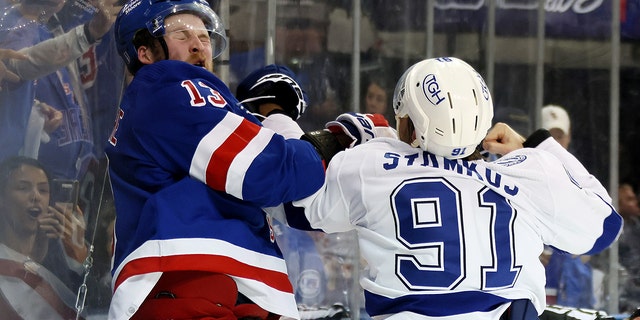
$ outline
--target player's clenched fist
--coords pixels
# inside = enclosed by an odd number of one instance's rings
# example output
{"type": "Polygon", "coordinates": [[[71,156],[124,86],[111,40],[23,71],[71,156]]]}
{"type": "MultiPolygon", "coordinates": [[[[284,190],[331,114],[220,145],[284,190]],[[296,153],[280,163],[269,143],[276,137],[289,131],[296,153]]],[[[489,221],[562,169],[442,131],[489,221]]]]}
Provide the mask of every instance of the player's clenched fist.
{"type": "Polygon", "coordinates": [[[523,137],[506,124],[501,122],[497,123],[490,129],[482,143],[483,148],[490,153],[500,155],[504,155],[514,150],[522,148],[525,138],[523,137]]]}

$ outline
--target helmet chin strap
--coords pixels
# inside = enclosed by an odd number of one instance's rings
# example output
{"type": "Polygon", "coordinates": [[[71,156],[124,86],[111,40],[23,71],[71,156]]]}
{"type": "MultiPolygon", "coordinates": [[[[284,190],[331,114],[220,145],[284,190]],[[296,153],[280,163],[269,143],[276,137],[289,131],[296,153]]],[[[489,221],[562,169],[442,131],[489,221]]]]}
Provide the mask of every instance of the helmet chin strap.
{"type": "MultiPolygon", "coordinates": [[[[404,117],[400,117],[397,115],[395,116],[396,122],[396,131],[398,135],[399,138],[401,130],[400,126],[400,120],[404,118],[408,118],[410,116],[406,115],[404,117]]],[[[415,133],[415,128],[412,123],[410,119],[409,120],[407,124],[409,133],[409,134],[414,135],[415,133]]],[[[418,138],[417,137],[409,144],[413,147],[416,148],[420,147],[420,142],[418,138]]]]}
{"type": "Polygon", "coordinates": [[[158,38],[160,44],[163,50],[165,56],[165,60],[168,60],[169,58],[168,46],[167,45],[165,40],[163,36],[158,38]]]}
{"type": "Polygon", "coordinates": [[[397,115],[395,115],[396,127],[396,132],[400,133],[400,119],[403,118],[397,115]]]}

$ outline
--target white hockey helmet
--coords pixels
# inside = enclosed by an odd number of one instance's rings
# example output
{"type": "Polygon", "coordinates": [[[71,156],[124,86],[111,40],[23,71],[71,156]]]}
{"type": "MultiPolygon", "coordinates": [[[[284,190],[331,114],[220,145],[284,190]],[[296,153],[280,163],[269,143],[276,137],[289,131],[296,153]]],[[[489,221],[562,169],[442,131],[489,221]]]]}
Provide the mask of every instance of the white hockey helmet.
{"type": "Polygon", "coordinates": [[[409,116],[415,127],[416,140],[411,143],[415,147],[419,147],[431,153],[451,159],[463,158],[472,154],[477,146],[481,142],[492,125],[493,111],[493,105],[489,90],[481,75],[465,62],[457,58],[449,57],[441,57],[421,61],[408,68],[398,82],[395,89],[393,100],[393,106],[396,117],[401,118],[409,116]]]}

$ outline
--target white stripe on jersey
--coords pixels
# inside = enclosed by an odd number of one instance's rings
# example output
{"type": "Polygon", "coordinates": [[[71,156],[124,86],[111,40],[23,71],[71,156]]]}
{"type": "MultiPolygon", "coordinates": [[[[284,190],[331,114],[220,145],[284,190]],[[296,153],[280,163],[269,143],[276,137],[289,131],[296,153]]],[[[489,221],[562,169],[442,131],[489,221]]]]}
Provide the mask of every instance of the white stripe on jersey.
{"type": "Polygon", "coordinates": [[[243,192],[242,194],[243,183],[248,169],[256,157],[263,151],[274,135],[274,132],[260,127],[260,130],[256,136],[248,143],[246,147],[239,152],[235,157],[232,162],[227,173],[227,178],[225,188],[228,193],[240,199],[243,199],[243,192]]]}
{"type": "Polygon", "coordinates": [[[232,277],[236,281],[239,292],[243,293],[246,296],[251,297],[251,300],[260,306],[264,309],[284,316],[283,319],[289,317],[295,319],[299,319],[300,317],[293,294],[287,293],[281,291],[275,290],[261,282],[245,278],[232,277]]]}
{"type": "MultiPolygon", "coordinates": [[[[114,320],[129,319],[137,310],[151,291],[160,278],[162,274],[161,272],[156,272],[152,273],[147,273],[130,277],[119,286],[112,296],[108,317],[109,320],[114,320]]],[[[112,286],[116,278],[114,277],[112,281],[112,286]]]]}
{"type": "MultiPolygon", "coordinates": [[[[248,266],[276,272],[286,275],[286,265],[283,259],[249,250],[218,239],[190,238],[188,239],[153,240],[146,242],[125,258],[115,271],[112,283],[114,287],[121,272],[128,263],[142,258],[205,254],[210,255],[218,255],[232,258],[248,266]]],[[[123,281],[116,289],[112,301],[110,313],[110,319],[121,319],[123,315],[131,316],[137,310],[160,277],[161,272],[150,272],[139,275],[131,276],[123,281]]],[[[293,293],[281,291],[262,282],[247,278],[232,276],[237,283],[239,291],[246,295],[251,296],[251,300],[266,310],[289,317],[299,318],[293,293]]]]}
{"type": "Polygon", "coordinates": [[[116,270],[114,274],[114,279],[117,279],[119,274],[127,263],[140,258],[179,255],[197,254],[218,255],[230,257],[243,263],[253,266],[282,273],[286,273],[286,266],[283,260],[273,256],[261,254],[255,251],[249,250],[218,239],[196,238],[187,238],[185,239],[153,240],[147,241],[126,257],[116,270]]]}
{"type": "Polygon", "coordinates": [[[207,169],[211,158],[213,154],[237,128],[242,122],[244,118],[237,116],[231,116],[231,113],[228,113],[223,120],[201,139],[193,156],[189,172],[191,176],[201,181],[206,183],[207,169]]]}
{"type": "Polygon", "coordinates": [[[202,138],[197,147],[193,157],[190,169],[190,175],[195,178],[210,185],[215,184],[220,185],[224,185],[225,192],[239,199],[243,199],[243,185],[246,173],[248,169],[256,157],[263,151],[274,135],[273,131],[260,128],[256,135],[252,137],[245,147],[237,151],[228,167],[224,164],[217,166],[213,166],[209,169],[210,163],[215,152],[225,145],[228,139],[237,133],[243,137],[245,132],[237,132],[254,125],[247,122],[243,125],[244,118],[231,113],[227,113],[221,122],[202,138]],[[224,183],[220,182],[207,181],[207,169],[212,170],[225,170],[224,175],[225,179],[224,183]]]}

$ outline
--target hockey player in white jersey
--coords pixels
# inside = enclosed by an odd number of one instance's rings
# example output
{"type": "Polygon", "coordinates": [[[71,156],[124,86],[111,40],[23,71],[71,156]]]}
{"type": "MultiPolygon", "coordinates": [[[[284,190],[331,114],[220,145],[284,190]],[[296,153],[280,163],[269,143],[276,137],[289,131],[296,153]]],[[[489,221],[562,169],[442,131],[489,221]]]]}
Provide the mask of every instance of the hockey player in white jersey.
{"type": "Polygon", "coordinates": [[[311,226],[330,233],[356,230],[362,255],[367,261],[369,267],[360,282],[365,291],[366,311],[375,319],[537,319],[545,307],[545,281],[544,268],[538,258],[545,244],[573,254],[594,254],[608,247],[618,237],[622,223],[605,188],[581,163],[554,140],[546,130],[538,130],[526,140],[502,122],[491,128],[493,109],[490,93],[482,77],[468,64],[456,58],[437,58],[420,61],[407,70],[397,84],[393,101],[399,139],[377,138],[337,154],[330,162],[324,186],[313,195],[293,204],[303,207],[311,226]],[[483,161],[476,147],[481,143],[485,150],[503,156],[495,162],[483,161]]]}

